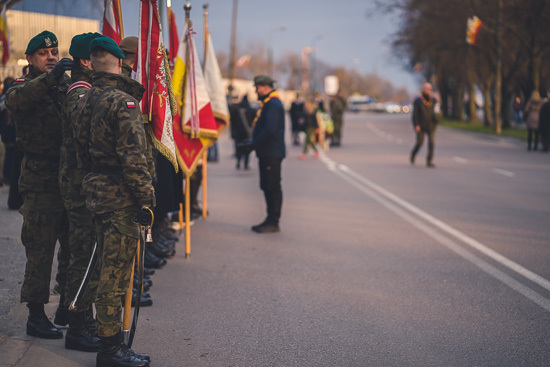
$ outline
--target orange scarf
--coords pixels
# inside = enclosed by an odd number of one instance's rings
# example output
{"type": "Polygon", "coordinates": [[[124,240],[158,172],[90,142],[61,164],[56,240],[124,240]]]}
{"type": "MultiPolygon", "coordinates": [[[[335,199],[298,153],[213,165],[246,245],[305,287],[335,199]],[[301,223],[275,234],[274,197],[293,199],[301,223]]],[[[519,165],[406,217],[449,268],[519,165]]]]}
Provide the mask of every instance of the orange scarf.
{"type": "Polygon", "coordinates": [[[423,94],[420,95],[420,96],[423,103],[426,107],[430,108],[432,104],[433,100],[433,98],[430,98],[430,100],[427,100],[425,99],[423,94]]]}
{"type": "Polygon", "coordinates": [[[252,123],[252,127],[254,128],[261,114],[263,107],[266,103],[272,99],[280,99],[278,94],[276,90],[273,90],[273,91],[269,93],[267,97],[262,101],[260,106],[258,110],[252,123]]]}

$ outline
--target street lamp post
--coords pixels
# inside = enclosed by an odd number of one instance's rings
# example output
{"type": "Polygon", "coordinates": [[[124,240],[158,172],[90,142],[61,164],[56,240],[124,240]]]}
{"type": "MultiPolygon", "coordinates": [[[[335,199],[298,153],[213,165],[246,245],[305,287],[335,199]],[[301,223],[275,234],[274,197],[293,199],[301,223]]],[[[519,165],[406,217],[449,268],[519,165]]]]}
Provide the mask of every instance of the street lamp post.
{"type": "Polygon", "coordinates": [[[273,77],[273,43],[272,39],[273,33],[280,31],[284,31],[288,29],[287,25],[285,24],[279,27],[272,29],[268,31],[268,65],[267,72],[270,77],[273,77]]]}
{"type": "Polygon", "coordinates": [[[311,71],[311,77],[312,81],[311,86],[312,91],[315,92],[316,90],[315,69],[316,71],[316,58],[315,53],[317,52],[316,43],[321,40],[323,39],[323,35],[319,34],[312,39],[311,44],[311,60],[312,64],[311,71]]]}
{"type": "Polygon", "coordinates": [[[234,0],[233,3],[232,15],[231,32],[230,48],[229,67],[229,78],[228,95],[232,97],[234,87],[233,86],[233,80],[235,76],[235,66],[236,44],[237,15],[238,0],[234,0]]]}

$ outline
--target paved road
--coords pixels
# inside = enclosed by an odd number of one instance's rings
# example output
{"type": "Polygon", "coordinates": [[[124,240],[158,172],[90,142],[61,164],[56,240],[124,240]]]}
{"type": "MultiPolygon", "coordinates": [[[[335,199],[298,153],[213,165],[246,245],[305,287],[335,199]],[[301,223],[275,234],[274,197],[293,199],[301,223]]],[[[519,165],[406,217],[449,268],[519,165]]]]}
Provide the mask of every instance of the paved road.
{"type": "MultiPolygon", "coordinates": [[[[143,308],[134,349],[152,354],[153,366],[273,366],[280,367],[327,366],[550,366],[550,226],[550,156],[539,153],[528,153],[521,142],[458,132],[442,128],[437,132],[435,169],[425,168],[422,150],[414,167],[407,162],[413,135],[408,115],[347,115],[342,148],[329,151],[319,159],[298,160],[299,149],[289,146],[289,156],[283,165],[284,204],[281,234],[255,235],[248,227],[264,219],[263,199],[257,183],[257,168],[253,163],[251,171],[235,171],[231,157],[231,144],[226,138],[221,141],[221,162],[209,166],[209,218],[192,227],[192,258],[183,258],[183,238],[175,258],[153,276],[153,307],[143,308]]],[[[1,209],[0,242],[10,253],[2,252],[0,276],[12,285],[2,295],[2,306],[9,292],[9,314],[3,307],[0,322],[2,337],[0,366],[94,366],[94,355],[64,350],[62,342],[27,338],[24,334],[25,308],[16,303],[17,279],[22,261],[22,248],[17,244],[18,214],[1,209]]],[[[5,202],[5,192],[0,190],[0,202],[5,202]]],[[[53,314],[56,296],[48,308],[53,314]]]]}

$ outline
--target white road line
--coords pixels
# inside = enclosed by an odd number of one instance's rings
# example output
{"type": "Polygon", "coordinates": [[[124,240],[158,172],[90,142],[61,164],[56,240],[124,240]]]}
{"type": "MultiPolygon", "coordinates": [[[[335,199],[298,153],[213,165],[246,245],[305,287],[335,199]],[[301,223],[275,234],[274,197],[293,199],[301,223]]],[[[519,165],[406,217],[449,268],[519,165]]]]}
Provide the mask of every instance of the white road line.
{"type": "Polygon", "coordinates": [[[453,160],[458,163],[463,164],[468,164],[468,160],[464,158],[456,156],[452,158],[454,159],[453,160]]]}
{"type": "Polygon", "coordinates": [[[515,177],[515,173],[508,171],[496,168],[492,168],[493,172],[509,177],[515,177]]]}
{"type": "Polygon", "coordinates": [[[550,281],[543,278],[459,231],[441,221],[358,174],[345,165],[339,164],[327,158],[325,161],[328,165],[330,170],[369,196],[408,221],[435,239],[440,243],[474,264],[484,271],[518,292],[550,312],[550,300],[544,297],[496,268],[474,254],[468,251],[453,241],[443,236],[422,222],[418,218],[422,219],[450,235],[508,268],[546,289],[550,291],[550,281]],[[416,217],[410,215],[415,213],[416,217]]]}

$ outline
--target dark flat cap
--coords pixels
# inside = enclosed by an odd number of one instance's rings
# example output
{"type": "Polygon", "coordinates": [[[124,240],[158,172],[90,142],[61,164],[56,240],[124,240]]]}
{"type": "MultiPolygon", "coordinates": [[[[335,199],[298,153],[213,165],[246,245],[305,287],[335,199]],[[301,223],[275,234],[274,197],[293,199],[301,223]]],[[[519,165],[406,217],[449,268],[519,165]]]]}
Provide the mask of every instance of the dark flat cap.
{"type": "Polygon", "coordinates": [[[138,44],[138,37],[134,36],[127,36],[129,37],[125,37],[120,43],[119,46],[122,51],[126,54],[128,53],[133,54],[135,54],[137,50],[138,44]]]}
{"type": "Polygon", "coordinates": [[[116,57],[120,59],[124,59],[124,54],[122,50],[118,46],[114,40],[106,36],[101,36],[91,41],[89,51],[91,54],[95,50],[102,49],[110,53],[116,57]]]}
{"type": "Polygon", "coordinates": [[[73,58],[77,59],[81,59],[85,60],[90,59],[90,45],[93,40],[102,36],[101,34],[96,32],[97,33],[85,33],[74,36],[71,42],[69,53],[73,58]]]}
{"type": "Polygon", "coordinates": [[[263,85],[273,87],[276,81],[271,78],[271,77],[264,75],[260,75],[255,77],[254,78],[254,85],[263,85]]]}
{"type": "Polygon", "coordinates": [[[25,52],[26,55],[31,55],[37,50],[43,48],[49,48],[58,47],[58,42],[57,38],[54,33],[49,31],[45,30],[31,39],[28,44],[27,48],[25,52]]]}

